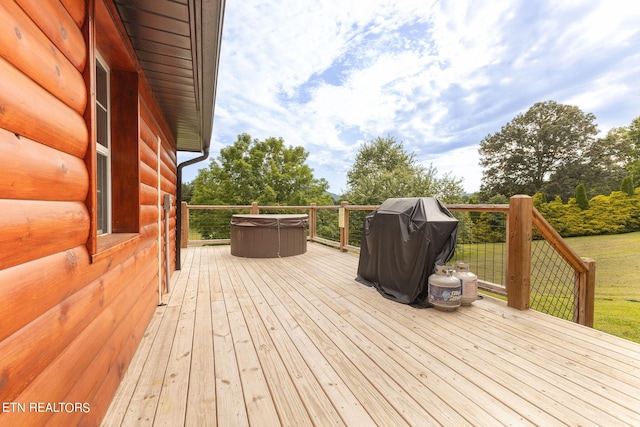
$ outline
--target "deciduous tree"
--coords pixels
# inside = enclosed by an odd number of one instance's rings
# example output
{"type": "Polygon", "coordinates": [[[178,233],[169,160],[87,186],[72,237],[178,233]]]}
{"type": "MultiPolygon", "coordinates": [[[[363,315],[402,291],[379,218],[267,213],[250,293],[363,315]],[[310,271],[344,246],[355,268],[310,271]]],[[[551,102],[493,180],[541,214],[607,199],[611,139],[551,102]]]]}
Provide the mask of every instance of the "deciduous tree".
{"type": "Polygon", "coordinates": [[[480,143],[480,164],[484,168],[481,191],[486,194],[504,194],[508,196],[516,194],[533,194],[544,189],[545,185],[555,176],[555,183],[571,194],[579,181],[581,171],[584,165],[585,155],[592,145],[597,133],[594,114],[584,114],[578,107],[559,104],[553,101],[535,103],[527,112],[518,115],[498,132],[487,136],[480,143]],[[570,182],[561,182],[561,178],[570,182]]]}
{"type": "Polygon", "coordinates": [[[194,182],[193,204],[228,204],[245,205],[255,201],[265,205],[303,205],[323,197],[328,187],[327,180],[314,178],[312,169],[305,163],[309,154],[301,147],[285,146],[283,139],[271,137],[263,141],[253,139],[247,134],[241,134],[234,144],[223,148],[217,158],[211,160],[208,168],[200,170],[194,182]]]}
{"type": "MultiPolygon", "coordinates": [[[[314,177],[312,169],[306,164],[308,154],[303,147],[285,146],[284,139],[272,137],[260,142],[246,133],[238,136],[234,144],[223,148],[217,158],[211,160],[208,168],[200,170],[193,183],[194,187],[191,204],[202,205],[247,205],[255,201],[262,205],[307,205],[312,202],[323,204],[334,204],[331,196],[326,193],[328,181],[314,177]]],[[[211,225],[212,221],[204,216],[207,212],[195,211],[191,222],[204,238],[220,238],[228,235],[228,218],[218,219],[215,225],[211,225]]]]}
{"type": "Polygon", "coordinates": [[[385,138],[379,137],[363,144],[356,156],[353,164],[347,175],[347,192],[343,197],[352,204],[379,204],[388,198],[397,197],[436,197],[445,203],[455,203],[461,200],[463,192],[461,180],[446,174],[440,178],[436,176],[438,172],[434,166],[424,167],[417,162],[413,153],[406,153],[402,143],[397,141],[394,137],[389,136],[385,138]]]}

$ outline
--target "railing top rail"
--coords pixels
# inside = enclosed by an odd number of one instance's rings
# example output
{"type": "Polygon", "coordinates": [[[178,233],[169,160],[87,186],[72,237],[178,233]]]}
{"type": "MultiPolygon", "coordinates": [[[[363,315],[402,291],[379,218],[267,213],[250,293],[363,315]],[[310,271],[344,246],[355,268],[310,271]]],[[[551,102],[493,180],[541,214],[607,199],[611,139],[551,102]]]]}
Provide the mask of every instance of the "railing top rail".
{"type": "Polygon", "coordinates": [[[347,205],[343,207],[347,209],[348,210],[375,210],[381,205],[347,205]]]}
{"type": "MultiPolygon", "coordinates": [[[[249,205],[196,205],[188,204],[187,207],[188,209],[203,210],[220,210],[243,209],[250,209],[255,206],[249,205]]],[[[295,206],[286,206],[270,205],[266,206],[258,205],[254,207],[264,210],[308,210],[312,208],[325,208],[322,206],[317,206],[313,207],[309,205],[295,206]]],[[[337,208],[340,206],[329,206],[326,208],[337,208]]]]}
{"type": "Polygon", "coordinates": [[[275,210],[279,209],[284,210],[308,210],[312,207],[310,205],[294,206],[284,206],[272,205],[266,206],[258,205],[257,208],[263,210],[275,210]]]}
{"type": "Polygon", "coordinates": [[[197,209],[204,210],[219,210],[242,209],[251,209],[251,205],[187,205],[187,208],[192,209],[199,210],[197,209]]]}
{"type": "Polygon", "coordinates": [[[505,212],[505,213],[509,211],[509,204],[446,204],[447,209],[451,210],[462,211],[485,212],[505,212]]]}
{"type": "MultiPolygon", "coordinates": [[[[348,210],[376,210],[381,205],[347,205],[342,206],[338,205],[329,205],[319,206],[305,205],[297,206],[259,205],[254,207],[263,210],[298,210],[321,209],[337,209],[342,207],[348,210]]],[[[462,211],[487,212],[508,212],[509,208],[509,204],[447,204],[446,207],[451,210],[462,211]]],[[[252,205],[197,205],[187,204],[188,209],[210,209],[219,210],[242,209],[251,209],[252,205]]]]}

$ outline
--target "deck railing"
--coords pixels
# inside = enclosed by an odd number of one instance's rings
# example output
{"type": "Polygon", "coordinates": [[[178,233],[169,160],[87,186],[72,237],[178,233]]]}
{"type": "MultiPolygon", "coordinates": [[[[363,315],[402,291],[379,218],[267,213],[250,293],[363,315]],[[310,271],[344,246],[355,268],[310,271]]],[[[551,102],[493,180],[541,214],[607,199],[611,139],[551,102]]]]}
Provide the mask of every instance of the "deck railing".
{"type": "MultiPolygon", "coordinates": [[[[506,296],[508,305],[521,310],[531,308],[578,323],[593,327],[595,276],[595,261],[579,257],[533,206],[531,196],[513,196],[508,204],[490,205],[464,204],[446,205],[459,221],[458,241],[453,261],[460,260],[470,261],[474,272],[478,275],[481,289],[506,296]]],[[[342,251],[358,251],[365,216],[376,209],[377,205],[350,205],[346,202],[330,206],[319,206],[314,203],[308,206],[260,206],[255,202],[251,205],[232,206],[226,205],[182,205],[181,246],[229,243],[229,222],[233,213],[307,213],[309,217],[308,240],[337,247],[342,251]]]]}

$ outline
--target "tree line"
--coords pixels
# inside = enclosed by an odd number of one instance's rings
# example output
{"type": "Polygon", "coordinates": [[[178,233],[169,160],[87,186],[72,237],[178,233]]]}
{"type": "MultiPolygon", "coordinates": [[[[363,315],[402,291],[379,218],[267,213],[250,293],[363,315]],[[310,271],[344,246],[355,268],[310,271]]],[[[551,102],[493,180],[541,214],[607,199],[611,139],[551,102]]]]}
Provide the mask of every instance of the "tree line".
{"type": "MultiPolygon", "coordinates": [[[[596,210],[585,212],[603,204],[603,197],[613,200],[609,205],[630,202],[634,197],[635,182],[640,182],[640,116],[628,126],[612,129],[603,137],[597,137],[598,131],[594,114],[582,112],[578,107],[547,101],[538,103],[503,126],[501,130],[484,138],[480,143],[479,153],[483,174],[480,191],[472,195],[463,194],[462,180],[449,174],[438,177],[438,171],[433,165],[425,166],[417,162],[415,154],[406,151],[402,143],[392,136],[378,137],[361,145],[347,174],[347,190],[338,198],[360,205],[380,204],[389,197],[437,197],[444,203],[499,203],[516,194],[533,195],[539,210],[551,221],[560,217],[565,225],[558,223],[557,230],[566,235],[576,235],[578,228],[567,229],[568,218],[596,214],[596,210]],[[617,193],[628,194],[629,201],[621,199],[617,193]]],[[[313,177],[313,171],[306,163],[309,153],[302,147],[287,146],[282,138],[271,137],[261,141],[244,133],[232,144],[221,149],[219,156],[210,160],[208,168],[201,169],[194,181],[183,186],[183,200],[193,204],[230,205],[247,205],[254,201],[262,205],[279,206],[303,206],[314,202],[320,205],[332,205],[338,202],[328,192],[328,181],[313,177]]],[[[213,228],[203,212],[195,212],[191,220],[204,238],[220,238],[229,232],[226,217],[219,221],[220,225],[213,228]]],[[[582,233],[613,232],[609,229],[595,226],[582,233]]],[[[629,220],[620,230],[631,230],[635,220],[629,220]]],[[[321,217],[318,226],[323,227],[324,222],[321,217]]],[[[327,225],[327,234],[334,228],[327,225]]]]}
{"type": "Polygon", "coordinates": [[[543,193],[547,199],[551,200],[558,196],[566,202],[574,196],[577,186],[583,185],[589,198],[619,190],[626,177],[629,183],[640,182],[640,116],[628,126],[611,129],[604,137],[597,138],[598,131],[594,114],[582,112],[578,107],[548,101],[534,104],[527,112],[518,115],[499,131],[484,138],[480,143],[480,164],[484,169],[479,199],[484,201],[497,194],[507,195],[543,193]]]}

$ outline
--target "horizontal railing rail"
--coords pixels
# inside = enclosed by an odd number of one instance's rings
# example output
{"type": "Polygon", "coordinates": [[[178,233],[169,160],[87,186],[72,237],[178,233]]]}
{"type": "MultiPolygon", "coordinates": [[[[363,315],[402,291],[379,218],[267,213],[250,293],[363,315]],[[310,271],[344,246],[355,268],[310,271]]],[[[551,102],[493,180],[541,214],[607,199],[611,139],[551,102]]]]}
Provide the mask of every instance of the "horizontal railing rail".
{"type": "MultiPolygon", "coordinates": [[[[579,257],[533,206],[530,196],[513,196],[508,204],[451,204],[445,206],[460,222],[455,260],[471,261],[478,269],[479,284],[482,289],[506,296],[508,305],[521,310],[531,308],[592,327],[595,280],[595,261],[579,257]]],[[[289,212],[309,214],[308,240],[335,247],[343,251],[359,251],[364,219],[368,213],[375,211],[379,205],[350,205],[347,201],[337,205],[263,206],[255,202],[250,205],[194,205],[182,204],[181,246],[213,244],[229,244],[229,222],[234,213],[278,213],[289,212]]]]}

